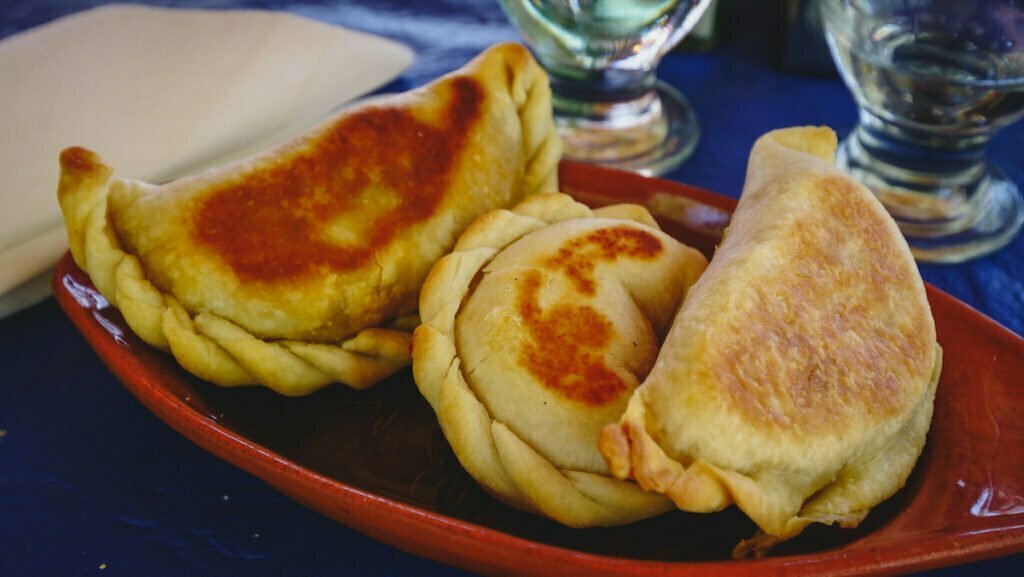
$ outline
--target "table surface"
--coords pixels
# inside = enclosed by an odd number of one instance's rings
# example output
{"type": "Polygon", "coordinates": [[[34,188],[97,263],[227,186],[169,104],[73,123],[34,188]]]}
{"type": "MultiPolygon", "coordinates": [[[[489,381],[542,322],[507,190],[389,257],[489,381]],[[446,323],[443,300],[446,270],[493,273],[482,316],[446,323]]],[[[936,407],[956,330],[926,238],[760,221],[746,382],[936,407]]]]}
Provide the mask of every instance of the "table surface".
{"type": "MultiPolygon", "coordinates": [[[[171,430],[122,389],[51,299],[0,322],[0,463],[0,575],[323,575],[466,575],[463,571],[410,555],[356,533],[298,505],[255,478],[210,455],[171,430]]],[[[844,136],[857,119],[851,96],[835,75],[807,76],[783,73],[777,66],[782,22],[775,2],[736,1],[723,3],[724,28],[720,46],[704,54],[671,53],[662,63],[658,76],[687,94],[700,116],[704,135],[692,160],[667,177],[736,197],[741,189],[747,155],[755,137],[776,127],[827,123],[844,136]]],[[[355,1],[209,0],[146,2],[166,6],[279,9],[397,39],[416,50],[416,64],[383,91],[394,92],[418,86],[460,65],[494,42],[518,38],[494,0],[355,1]]],[[[1024,332],[1024,236],[999,253],[965,265],[921,267],[924,278],[1020,334],[1024,332]]],[[[6,0],[0,13],[0,38],[103,2],[84,0],[6,0]]],[[[1017,123],[994,138],[989,156],[1018,182],[1024,182],[1024,123],[1017,123]]],[[[928,572],[932,575],[1024,575],[1024,554],[928,572]]]]}

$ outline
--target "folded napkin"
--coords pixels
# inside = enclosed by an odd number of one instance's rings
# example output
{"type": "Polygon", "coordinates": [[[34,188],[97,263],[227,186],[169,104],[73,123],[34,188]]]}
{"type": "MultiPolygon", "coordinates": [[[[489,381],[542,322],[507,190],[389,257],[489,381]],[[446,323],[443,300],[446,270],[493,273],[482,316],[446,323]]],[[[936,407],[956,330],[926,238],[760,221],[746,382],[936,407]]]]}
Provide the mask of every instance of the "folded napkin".
{"type": "Polygon", "coordinates": [[[113,5],[78,13],[0,41],[0,78],[5,79],[0,104],[5,116],[0,130],[0,318],[43,299],[48,293],[45,277],[67,247],[56,195],[59,151],[77,144],[95,150],[124,177],[163,181],[250,154],[308,128],[339,104],[379,87],[401,73],[413,61],[411,50],[382,38],[279,12],[182,10],[113,5]]]}

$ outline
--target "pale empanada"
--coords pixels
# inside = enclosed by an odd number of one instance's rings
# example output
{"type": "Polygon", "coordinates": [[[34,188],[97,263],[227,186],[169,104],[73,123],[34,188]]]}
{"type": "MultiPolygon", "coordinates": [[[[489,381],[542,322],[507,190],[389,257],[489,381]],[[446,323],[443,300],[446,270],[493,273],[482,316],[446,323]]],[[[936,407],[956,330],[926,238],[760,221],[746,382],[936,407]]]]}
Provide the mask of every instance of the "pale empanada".
{"type": "Polygon", "coordinates": [[[74,259],[106,298],[120,309],[130,327],[148,344],[170,350],[183,367],[202,378],[224,386],[262,384],[288,395],[303,395],[336,380],[361,389],[410,364],[409,343],[419,288],[433,264],[451,248],[459,233],[484,211],[513,204],[529,193],[555,189],[561,146],[552,122],[547,76],[522,46],[507,43],[488,50],[463,68],[417,90],[348,109],[302,136],[246,160],[158,186],[114,177],[96,154],[79,147],[62,153],[59,195],[74,259]]]}
{"type": "Polygon", "coordinates": [[[706,265],[706,258],[661,232],[644,208],[625,204],[593,211],[565,195],[535,195],[511,210],[496,210],[482,216],[461,236],[452,253],[439,261],[424,284],[419,306],[424,323],[414,332],[413,373],[419,389],[435,411],[445,435],[463,466],[486,490],[507,503],[575,527],[622,524],[670,510],[669,500],[611,476],[596,444],[603,426],[618,420],[633,389],[646,376],[681,299],[706,265]]]}
{"type": "Polygon", "coordinates": [[[648,379],[636,390],[620,423],[604,429],[600,448],[617,478],[634,478],[642,487],[669,496],[683,511],[710,512],[734,503],[757,523],[763,533],[737,547],[736,556],[764,552],[772,543],[792,537],[812,522],[856,526],[873,507],[896,492],[905,482],[921,452],[930,423],[941,355],[922,280],[897,226],[871,193],[831,165],[836,145],[835,133],[825,128],[796,128],[772,132],[759,139],[752,151],[743,195],[726,235],[703,276],[688,293],[648,379]]]}

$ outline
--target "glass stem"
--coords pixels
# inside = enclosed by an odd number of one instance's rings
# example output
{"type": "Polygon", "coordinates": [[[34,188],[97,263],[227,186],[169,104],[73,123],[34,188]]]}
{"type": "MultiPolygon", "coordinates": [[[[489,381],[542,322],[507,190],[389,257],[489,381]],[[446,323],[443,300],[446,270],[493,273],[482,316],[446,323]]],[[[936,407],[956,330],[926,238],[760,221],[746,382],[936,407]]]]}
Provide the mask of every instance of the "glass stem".
{"type": "Polygon", "coordinates": [[[662,145],[669,127],[662,113],[662,103],[657,90],[657,82],[654,70],[627,70],[611,68],[598,70],[577,69],[551,66],[549,71],[555,120],[566,146],[566,153],[569,157],[596,161],[640,157],[662,145]]]}
{"type": "Polygon", "coordinates": [[[657,99],[655,90],[656,78],[654,70],[624,70],[611,68],[598,70],[590,70],[555,67],[549,69],[554,107],[558,113],[595,120],[607,120],[611,116],[622,116],[613,114],[617,110],[629,109],[634,114],[648,112],[652,104],[657,99]]]}

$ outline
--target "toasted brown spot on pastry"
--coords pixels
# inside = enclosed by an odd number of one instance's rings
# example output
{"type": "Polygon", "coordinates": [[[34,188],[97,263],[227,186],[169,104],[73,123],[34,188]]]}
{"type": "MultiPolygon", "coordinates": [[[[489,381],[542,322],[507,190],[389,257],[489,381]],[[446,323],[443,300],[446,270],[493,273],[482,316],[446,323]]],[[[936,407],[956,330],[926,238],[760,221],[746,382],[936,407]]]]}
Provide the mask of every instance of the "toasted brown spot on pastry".
{"type": "Polygon", "coordinates": [[[617,398],[628,387],[621,378],[604,364],[603,355],[610,341],[613,328],[608,319],[591,306],[559,303],[543,311],[537,301],[542,279],[538,271],[530,271],[522,278],[518,291],[517,306],[531,339],[522,345],[520,358],[526,368],[547,387],[568,398],[594,405],[600,405],[617,398]]]}
{"type": "Polygon", "coordinates": [[[649,260],[657,256],[663,250],[659,240],[648,232],[626,227],[612,227],[595,231],[583,237],[574,239],[559,249],[558,253],[547,260],[545,264],[568,275],[581,293],[593,295],[595,287],[593,275],[597,263],[612,261],[621,258],[628,258],[649,260]]]}
{"type": "Polygon", "coordinates": [[[367,108],[340,119],[338,128],[325,132],[321,141],[306,149],[293,163],[275,166],[258,177],[241,182],[228,182],[208,196],[195,216],[194,233],[197,239],[221,255],[238,275],[248,281],[272,281],[301,277],[323,268],[342,271],[362,266],[370,260],[375,249],[389,243],[397,232],[432,215],[445,194],[450,170],[457,160],[468,130],[479,115],[484,94],[474,79],[462,77],[451,82],[450,106],[439,124],[420,121],[411,111],[399,108],[367,108]],[[370,195],[381,193],[381,189],[397,197],[387,212],[371,215],[370,235],[352,244],[335,242],[325,234],[323,225],[343,213],[357,211],[370,195]],[[388,147],[377,146],[381,134],[388,134],[388,147]],[[358,194],[339,194],[339,191],[362,191],[358,194]],[[331,170],[342,165],[345,170],[331,170]]]}

